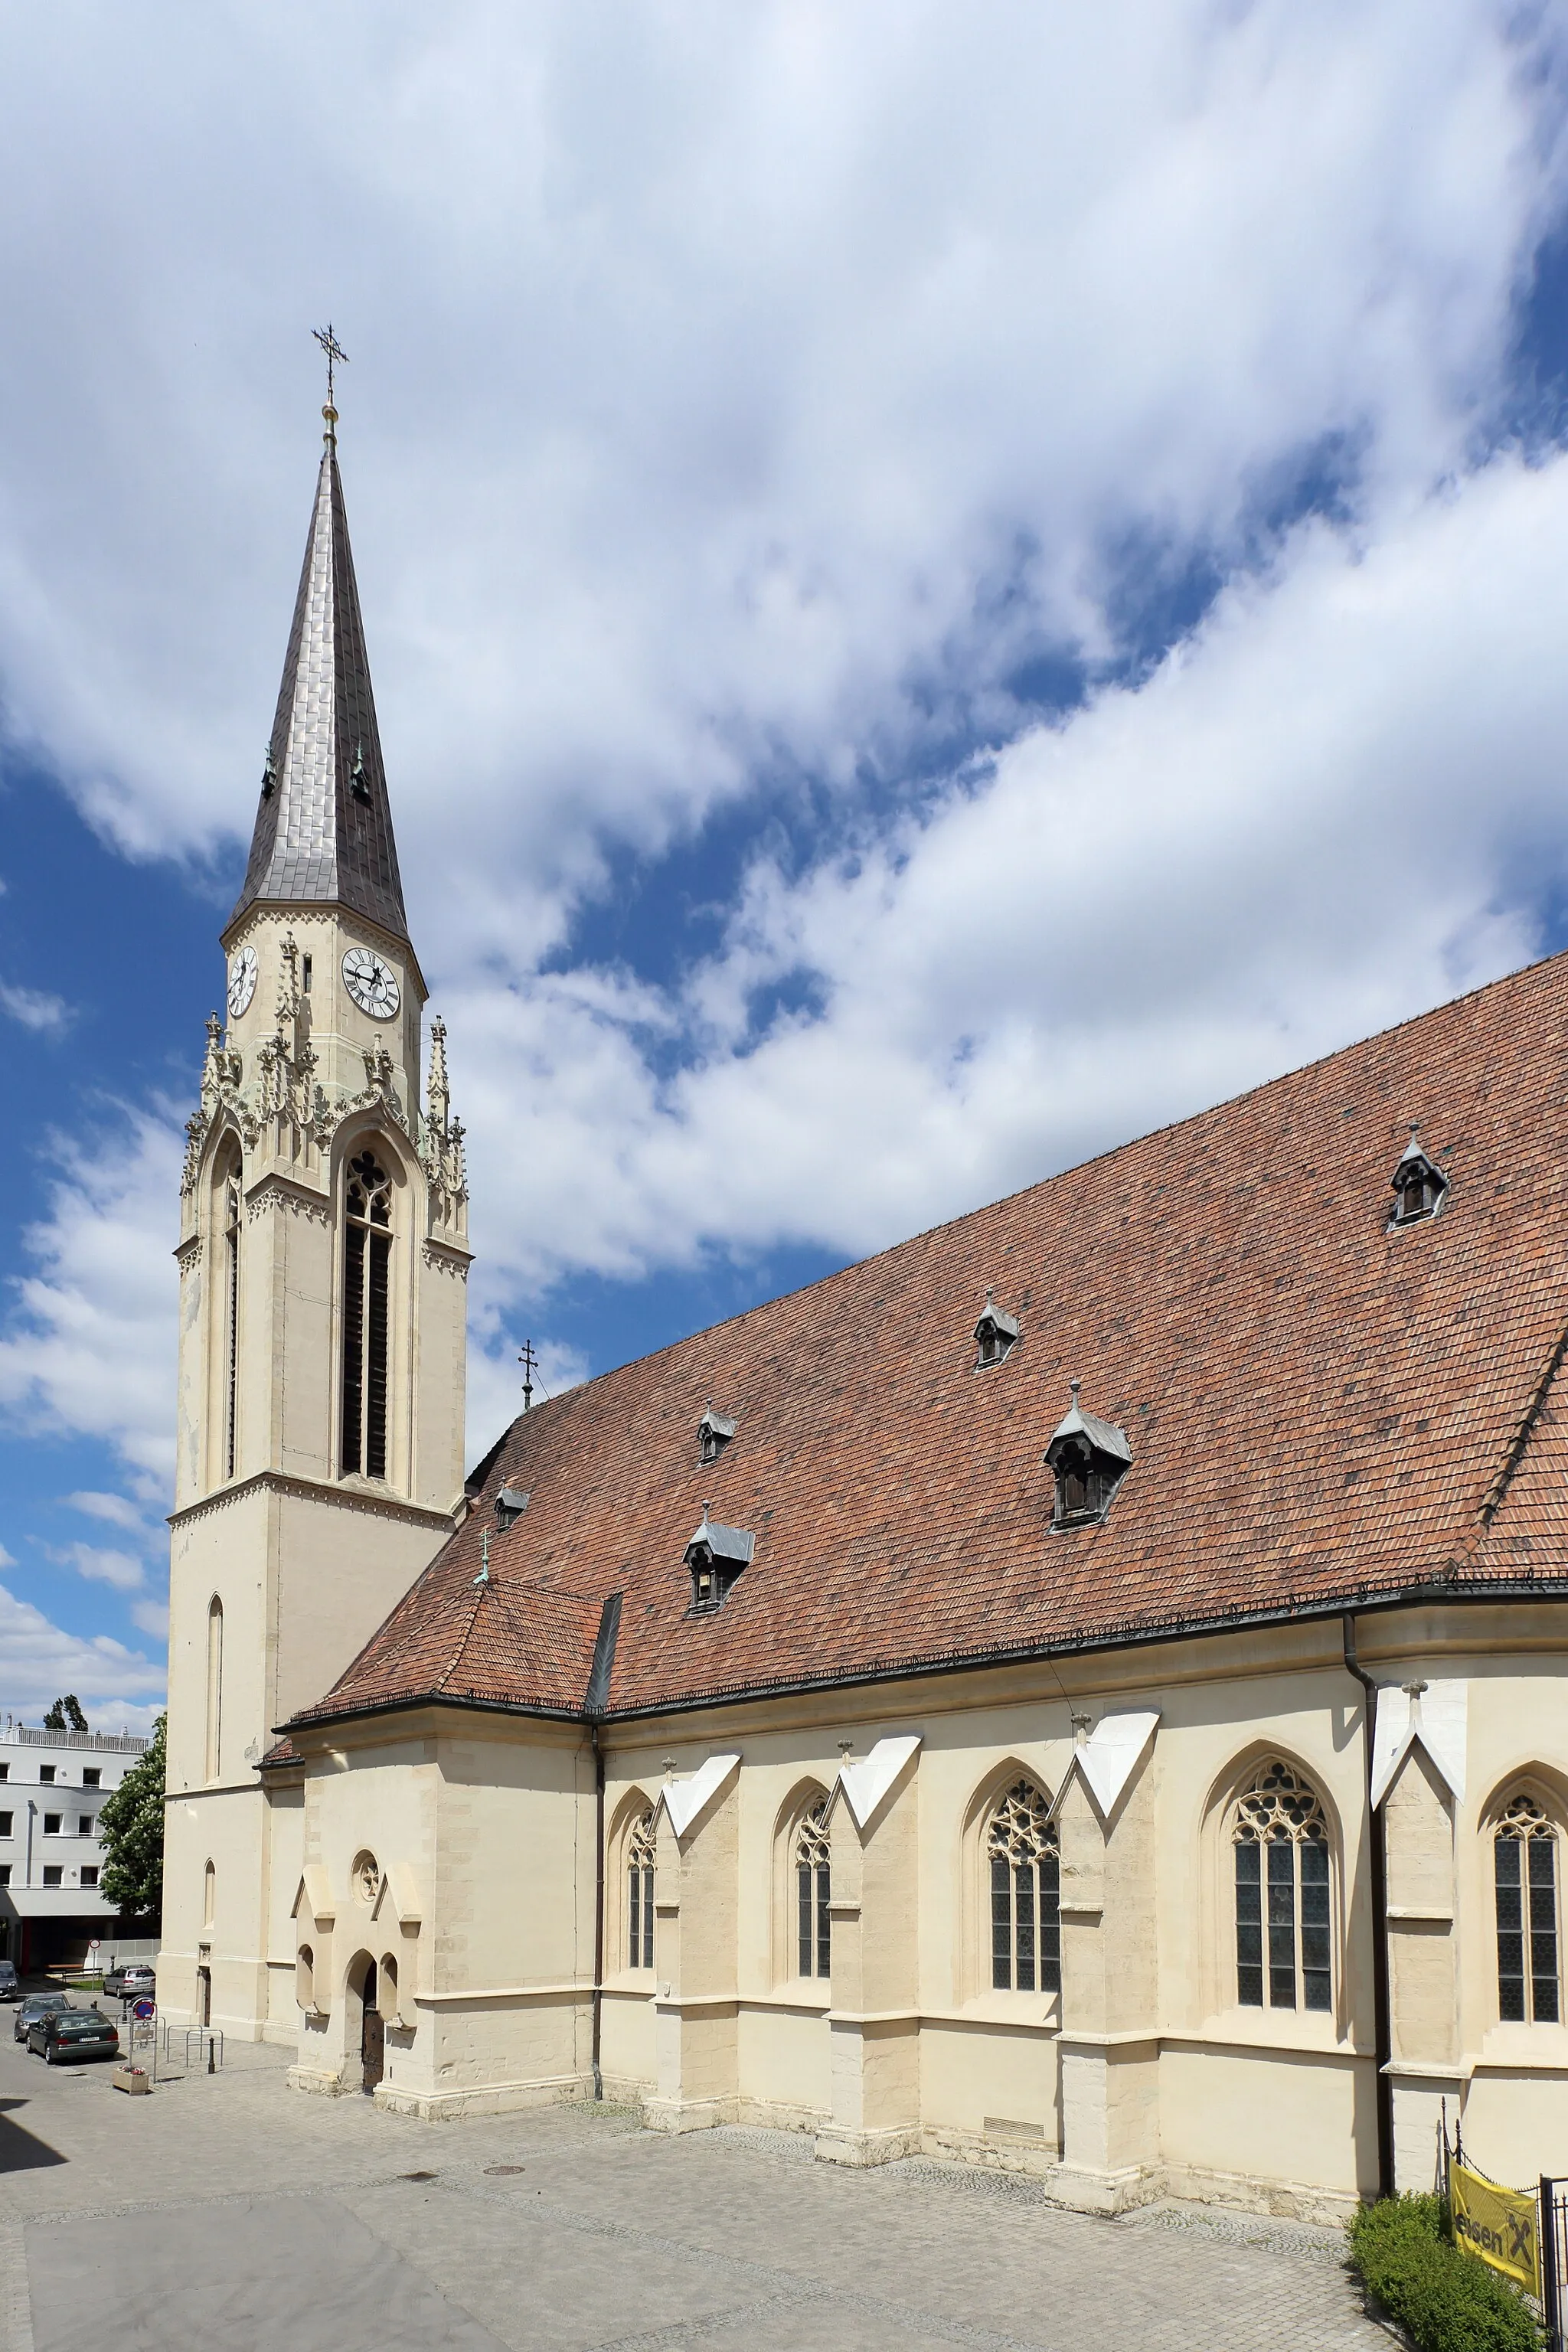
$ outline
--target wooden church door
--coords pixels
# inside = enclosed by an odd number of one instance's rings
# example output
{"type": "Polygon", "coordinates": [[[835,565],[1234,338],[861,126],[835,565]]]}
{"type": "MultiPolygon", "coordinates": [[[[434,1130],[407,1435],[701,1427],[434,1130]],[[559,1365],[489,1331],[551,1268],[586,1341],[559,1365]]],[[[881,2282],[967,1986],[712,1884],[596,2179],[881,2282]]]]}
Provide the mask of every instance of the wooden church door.
{"type": "Polygon", "coordinates": [[[367,1968],[363,1993],[362,2050],[363,2089],[371,2094],[382,2080],[384,2068],[384,2021],[379,2010],[377,1971],[374,1963],[367,1968]]]}

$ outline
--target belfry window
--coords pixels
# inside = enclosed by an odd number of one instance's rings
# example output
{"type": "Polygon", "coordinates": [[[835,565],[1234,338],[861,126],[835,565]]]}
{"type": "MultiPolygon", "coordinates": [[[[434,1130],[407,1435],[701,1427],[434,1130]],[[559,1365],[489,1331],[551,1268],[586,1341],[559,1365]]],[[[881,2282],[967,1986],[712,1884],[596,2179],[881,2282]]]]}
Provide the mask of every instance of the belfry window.
{"type": "Polygon", "coordinates": [[[654,1873],[656,1848],[654,1813],[650,1810],[634,1825],[627,1843],[628,1967],[651,1969],[654,1965],[654,1873]]]}
{"type": "Polygon", "coordinates": [[[1508,1805],[1494,1833],[1494,1874],[1498,1956],[1500,2018],[1506,2022],[1560,2022],[1559,1925],[1555,1828],[1543,1811],[1522,1794],[1508,1805]]]}
{"type": "Polygon", "coordinates": [[[827,1825],[828,1797],[825,1794],[815,1799],[803,1816],[796,1832],[794,1847],[796,1887],[797,1973],[802,1978],[827,1979],[831,1973],[830,1852],[827,1825]]]}
{"type": "Polygon", "coordinates": [[[225,1181],[223,1191],[224,1213],[224,1434],[226,1478],[234,1478],[237,1466],[241,1208],[239,1173],[237,1167],[225,1181]]]}
{"type": "Polygon", "coordinates": [[[1044,1457],[1055,1475],[1054,1527],[1060,1528],[1100,1523],[1132,1462],[1124,1430],[1082,1410],[1079,1401],[1080,1383],[1075,1379],[1070,1384],[1072,1400],[1069,1411],[1054,1433],[1044,1457]]]}
{"type": "Polygon", "coordinates": [[[392,1182],[368,1150],[350,1162],[345,1201],[342,1383],[342,1473],[384,1479],[387,1474],[388,1371],[391,1262],[392,1182]]]}
{"type": "Polygon", "coordinates": [[[1007,1789],[990,1815],[986,1842],[990,1885],[993,1990],[1060,1992],[1059,1853],[1057,1833],[1044,1794],[1029,1780],[1021,1780],[1007,1789]]]}
{"type": "Polygon", "coordinates": [[[1390,1227],[1409,1225],[1438,1215],[1449,1188],[1449,1180],[1420,1146],[1418,1126],[1411,1124],[1409,1142],[1397,1165],[1391,1181],[1395,1200],[1389,1219],[1390,1227]]]}
{"type": "Polygon", "coordinates": [[[1020,1327],[1016,1318],[995,1306],[993,1290],[987,1287],[984,1306],[974,1328],[973,1336],[977,1348],[976,1369],[985,1369],[1004,1361],[1018,1340],[1020,1327]]]}
{"type": "Polygon", "coordinates": [[[1331,2008],[1330,1859],[1327,1825],[1317,1794],[1282,1761],[1267,1763],[1238,1806],[1233,1832],[1238,2005],[1325,2011],[1331,2008]]]}

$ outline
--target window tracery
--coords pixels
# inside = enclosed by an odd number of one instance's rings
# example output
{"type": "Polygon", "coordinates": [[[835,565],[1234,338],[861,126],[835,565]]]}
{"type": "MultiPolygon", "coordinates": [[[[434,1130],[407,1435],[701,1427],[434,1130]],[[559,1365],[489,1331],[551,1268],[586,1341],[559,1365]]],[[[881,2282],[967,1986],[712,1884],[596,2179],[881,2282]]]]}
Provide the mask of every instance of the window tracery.
{"type": "Polygon", "coordinates": [[[1237,1993],[1238,2005],[1325,2011],[1331,2008],[1330,1855],[1328,1828],[1321,1801],[1311,1787],[1283,1762],[1276,1759],[1264,1765],[1238,1806],[1234,1827],[1237,1993]]]}
{"type": "Polygon", "coordinates": [[[828,1979],[831,1971],[831,1924],[829,1909],[831,1895],[830,1851],[827,1825],[828,1798],[825,1792],[814,1800],[798,1822],[794,1843],[796,1891],[797,1935],[797,1974],[802,1978],[828,1979]]]}
{"type": "Polygon", "coordinates": [[[991,1894],[993,1990],[1060,1991],[1059,1851],[1057,1832],[1043,1793],[1028,1780],[1020,1779],[1005,1791],[991,1813],[986,1839],[991,1894]]]}
{"type": "Polygon", "coordinates": [[[224,1415],[225,1475],[231,1480],[237,1472],[238,1339],[239,1335],[239,1277],[241,1216],[239,1170],[235,1166],[225,1179],[223,1188],[225,1253],[224,1415]]]}
{"type": "Polygon", "coordinates": [[[627,1841],[627,1874],[628,1967],[651,1969],[654,1965],[654,1873],[656,1852],[655,1816],[651,1808],[634,1823],[627,1841]]]}
{"type": "Polygon", "coordinates": [[[1561,2021],[1556,1826],[1539,1804],[1521,1792],[1508,1804],[1497,1823],[1493,1842],[1500,2015],[1503,2021],[1544,2022],[1561,2021]]]}
{"type": "Polygon", "coordinates": [[[372,1150],[365,1150],[350,1161],[345,1192],[343,1328],[342,1397],[342,1471],[383,1479],[387,1475],[387,1412],[393,1185],[372,1150]]]}

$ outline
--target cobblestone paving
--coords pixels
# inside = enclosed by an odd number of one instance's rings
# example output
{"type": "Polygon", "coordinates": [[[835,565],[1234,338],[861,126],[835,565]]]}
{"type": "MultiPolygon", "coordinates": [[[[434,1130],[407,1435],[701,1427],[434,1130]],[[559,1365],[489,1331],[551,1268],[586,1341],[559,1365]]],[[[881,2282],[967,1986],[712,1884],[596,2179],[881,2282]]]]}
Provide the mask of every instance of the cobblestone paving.
{"type": "Polygon", "coordinates": [[[1194,2207],[1163,2206],[1112,2224],[1054,2211],[1031,2181],[919,2159],[861,2173],[815,2164],[795,2136],[737,2129],[666,2139],[621,2111],[563,2107],[434,2126],[380,2114],[364,2099],[319,2100],[289,2092],[280,2053],[231,2047],[224,2074],[175,2079],[139,2101],[113,2092],[106,2069],[54,2074],[12,2047],[0,2024],[0,2346],[14,2352],[639,2352],[693,2344],[718,2352],[924,2352],[960,2345],[1003,2352],[1387,2352],[1388,2336],[1365,2316],[1342,2262],[1339,2232],[1194,2207]]]}

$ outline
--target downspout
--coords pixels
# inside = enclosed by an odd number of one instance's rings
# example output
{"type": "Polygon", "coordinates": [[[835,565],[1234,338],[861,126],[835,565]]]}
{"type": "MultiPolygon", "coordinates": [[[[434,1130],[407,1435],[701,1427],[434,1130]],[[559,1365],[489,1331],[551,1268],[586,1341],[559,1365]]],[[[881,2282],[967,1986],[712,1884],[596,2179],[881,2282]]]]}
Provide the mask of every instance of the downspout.
{"type": "Polygon", "coordinates": [[[1379,2196],[1384,2199],[1394,2195],[1394,2161],[1393,2080],[1388,2071],[1393,2056],[1387,1937],[1387,1890],[1384,1822],[1381,1810],[1373,1801],[1375,1716],[1378,1686],[1357,1660],[1354,1614],[1346,1611],[1342,1619],[1344,1669],[1363,1686],[1363,1734],[1372,1899],[1373,2011],[1375,2072],[1374,2084],[1379,2196]]]}
{"type": "Polygon", "coordinates": [[[595,1904],[591,2061],[594,2100],[602,2102],[604,2095],[601,2065],[605,1924],[605,1761],[599,1737],[599,1724],[595,1721],[591,1727],[591,1739],[595,1763],[595,1904]]]}
{"type": "Polygon", "coordinates": [[[604,2099],[601,2064],[605,1947],[605,1770],[599,1727],[607,1705],[622,1607],[622,1594],[616,1591],[604,1601],[584,1706],[589,1724],[595,1767],[595,1899],[591,2041],[592,2093],[596,2103],[604,2099]]]}

